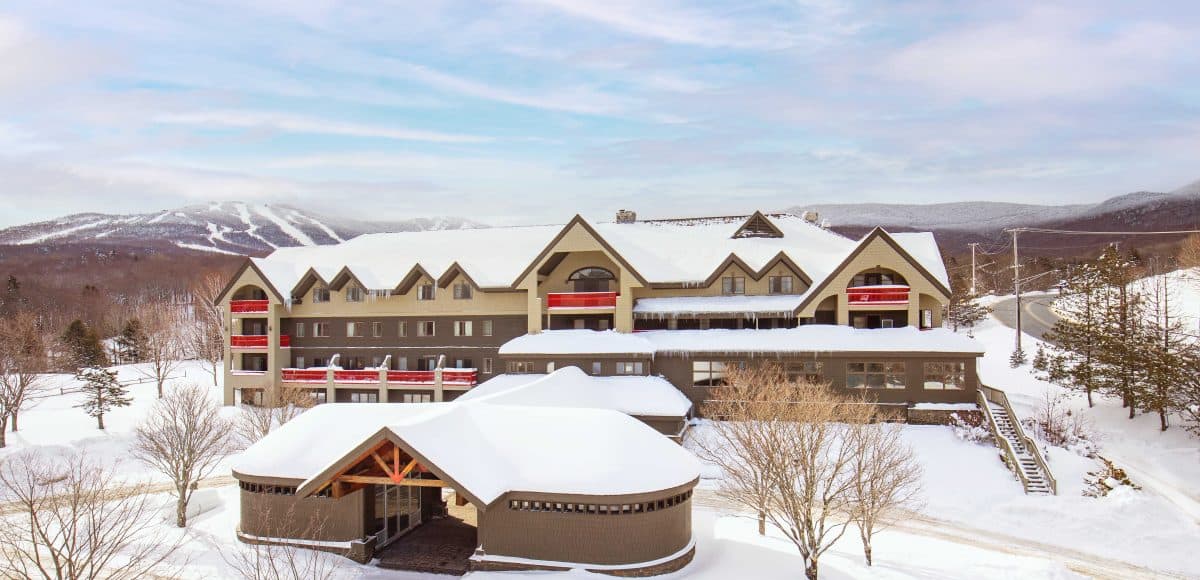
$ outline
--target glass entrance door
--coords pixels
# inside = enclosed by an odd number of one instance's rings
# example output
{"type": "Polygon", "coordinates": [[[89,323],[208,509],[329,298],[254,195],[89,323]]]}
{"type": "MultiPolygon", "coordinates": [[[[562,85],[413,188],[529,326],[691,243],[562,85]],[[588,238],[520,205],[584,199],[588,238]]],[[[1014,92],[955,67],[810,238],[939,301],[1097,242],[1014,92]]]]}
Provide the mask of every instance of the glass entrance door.
{"type": "Polygon", "coordinates": [[[375,489],[375,508],[376,530],[380,537],[379,546],[385,545],[420,524],[421,511],[420,500],[420,489],[413,486],[377,485],[375,489]]]}

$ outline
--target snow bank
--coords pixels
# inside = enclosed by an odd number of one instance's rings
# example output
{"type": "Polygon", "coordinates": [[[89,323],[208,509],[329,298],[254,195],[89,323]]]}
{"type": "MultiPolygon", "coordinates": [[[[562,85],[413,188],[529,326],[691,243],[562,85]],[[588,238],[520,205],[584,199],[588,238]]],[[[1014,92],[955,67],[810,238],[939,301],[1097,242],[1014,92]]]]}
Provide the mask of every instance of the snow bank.
{"type": "Polygon", "coordinates": [[[500,375],[459,396],[458,401],[485,401],[504,404],[555,407],[575,407],[609,409],[636,416],[655,416],[682,417],[688,414],[692,406],[691,401],[669,382],[658,376],[621,376],[599,377],[591,376],[574,366],[560,369],[548,375],[535,374],[521,375],[500,375]]]}

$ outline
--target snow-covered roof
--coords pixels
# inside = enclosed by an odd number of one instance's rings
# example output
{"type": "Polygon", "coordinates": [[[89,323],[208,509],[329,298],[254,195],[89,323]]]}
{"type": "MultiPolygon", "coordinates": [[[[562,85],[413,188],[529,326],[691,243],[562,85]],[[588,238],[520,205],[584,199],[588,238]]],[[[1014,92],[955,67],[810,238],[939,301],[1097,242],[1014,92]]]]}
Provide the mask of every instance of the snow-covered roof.
{"type": "Polygon", "coordinates": [[[581,329],[566,329],[523,335],[515,338],[502,345],[499,350],[499,355],[558,355],[586,353],[591,354],[636,354],[649,355],[653,354],[653,347],[640,338],[638,334],[623,333],[612,330],[600,331],[581,329]]]}
{"type": "Polygon", "coordinates": [[[487,505],[508,491],[532,491],[563,494],[618,495],[653,492],[686,484],[699,477],[699,464],[691,454],[636,419],[614,410],[559,407],[517,406],[478,401],[472,402],[387,404],[323,404],[301,414],[246,450],[234,463],[233,470],[240,475],[304,480],[301,486],[347,459],[346,455],[384,428],[428,460],[430,467],[442,472],[487,505]]]}
{"type": "Polygon", "coordinates": [[[973,339],[946,329],[921,330],[910,326],[886,329],[860,329],[838,325],[806,325],[787,329],[704,330],[648,331],[637,335],[651,344],[657,354],[682,353],[743,353],[834,352],[938,352],[980,354],[984,353],[984,347],[973,339]]]}
{"type": "Polygon", "coordinates": [[[806,296],[802,294],[796,295],[774,295],[756,296],[752,295],[728,296],[699,296],[652,298],[643,298],[638,300],[633,309],[634,314],[644,317],[667,317],[703,314],[725,314],[744,315],[749,319],[760,313],[785,313],[790,314],[798,308],[806,296]]]}
{"type": "Polygon", "coordinates": [[[588,375],[579,368],[572,366],[559,369],[549,374],[500,375],[477,386],[459,397],[459,401],[484,401],[504,404],[555,407],[577,407],[610,409],[636,416],[662,416],[681,417],[687,415],[692,406],[691,401],[669,382],[659,376],[616,376],[600,377],[588,375]]]}
{"type": "Polygon", "coordinates": [[[525,355],[611,353],[642,353],[646,354],[703,353],[876,352],[939,352],[983,354],[984,348],[973,339],[946,329],[919,330],[913,327],[882,329],[860,329],[838,325],[805,325],[786,329],[749,329],[671,330],[649,331],[625,334],[608,331],[573,330],[554,330],[521,336],[506,343],[500,350],[501,355],[525,355]]]}
{"type": "MultiPolygon", "coordinates": [[[[345,268],[368,289],[395,289],[416,267],[439,279],[456,264],[481,288],[510,288],[541,251],[564,229],[561,225],[549,225],[369,234],[335,245],[279,248],[266,258],[254,258],[253,262],[277,291],[286,297],[310,270],[328,283],[345,268]]],[[[690,220],[645,221],[632,223],[586,223],[648,283],[676,283],[698,285],[708,280],[732,255],[756,275],[782,255],[796,265],[816,284],[830,274],[860,243],[791,215],[772,215],[771,222],[784,236],[780,237],[732,237],[745,220],[744,216],[690,220]]],[[[905,234],[891,236],[941,283],[948,285],[947,275],[931,233],[905,234]]]]}

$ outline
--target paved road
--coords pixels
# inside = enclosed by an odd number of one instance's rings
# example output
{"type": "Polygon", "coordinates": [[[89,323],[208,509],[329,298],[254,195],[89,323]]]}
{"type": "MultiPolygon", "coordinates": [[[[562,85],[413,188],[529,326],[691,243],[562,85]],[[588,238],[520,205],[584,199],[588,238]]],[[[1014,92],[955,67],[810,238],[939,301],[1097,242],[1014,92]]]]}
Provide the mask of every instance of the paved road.
{"type": "MultiPolygon", "coordinates": [[[[1025,334],[1041,339],[1045,333],[1051,330],[1058,317],[1050,308],[1051,303],[1057,296],[1053,294],[1039,294],[1035,295],[1022,296],[1021,304],[1022,308],[1022,329],[1025,334]]],[[[994,306],[994,316],[1009,328],[1015,328],[1016,301],[1014,297],[998,302],[994,306]]]]}

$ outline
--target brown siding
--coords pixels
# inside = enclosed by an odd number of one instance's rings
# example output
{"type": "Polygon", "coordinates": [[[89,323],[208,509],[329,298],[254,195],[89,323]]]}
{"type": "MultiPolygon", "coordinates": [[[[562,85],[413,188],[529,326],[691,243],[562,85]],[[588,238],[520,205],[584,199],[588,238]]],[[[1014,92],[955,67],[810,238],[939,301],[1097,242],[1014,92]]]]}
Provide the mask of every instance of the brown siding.
{"type": "Polygon", "coordinates": [[[263,537],[331,541],[349,541],[362,539],[369,533],[368,526],[373,524],[373,504],[366,488],[336,499],[329,497],[298,498],[294,495],[280,495],[240,490],[241,519],[240,529],[243,533],[263,537]]]}
{"type": "Polygon", "coordinates": [[[953,354],[919,353],[907,355],[865,353],[861,355],[841,354],[834,356],[795,353],[782,356],[741,356],[697,354],[687,358],[676,356],[661,355],[655,359],[653,373],[662,375],[691,399],[698,410],[711,395],[713,387],[692,386],[692,361],[699,360],[734,362],[738,361],[783,363],[816,360],[823,362],[824,377],[832,386],[856,393],[865,391],[860,389],[846,390],[846,364],[852,362],[905,362],[906,389],[865,389],[866,395],[881,403],[908,403],[921,402],[944,403],[970,403],[975,401],[978,382],[975,355],[953,354]],[[923,388],[925,362],[940,362],[944,361],[965,362],[967,388],[960,390],[927,390],[923,388]]]}
{"type": "MultiPolygon", "coordinates": [[[[648,354],[597,354],[592,355],[503,355],[501,360],[497,362],[496,374],[506,372],[508,361],[523,361],[532,362],[536,373],[546,373],[547,364],[553,362],[555,370],[574,365],[588,374],[592,374],[593,362],[601,362],[601,372],[598,376],[614,376],[617,362],[643,362],[643,375],[652,374],[652,362],[648,354]]],[[[481,375],[480,380],[485,380],[481,375]]]]}
{"type": "Polygon", "coordinates": [[[601,565],[637,564],[667,557],[685,548],[692,538],[691,499],[671,507],[646,513],[609,515],[513,510],[508,508],[509,500],[548,501],[566,503],[599,503],[621,505],[661,499],[691,490],[694,486],[694,482],[676,488],[653,493],[622,496],[604,496],[558,495],[518,492],[507,493],[479,513],[479,538],[483,551],[489,555],[601,565]]]}

